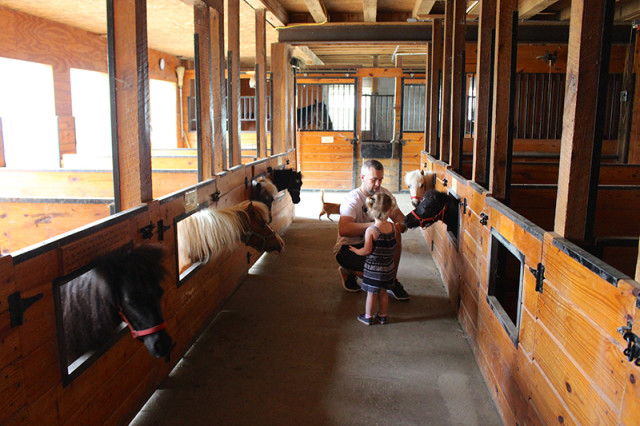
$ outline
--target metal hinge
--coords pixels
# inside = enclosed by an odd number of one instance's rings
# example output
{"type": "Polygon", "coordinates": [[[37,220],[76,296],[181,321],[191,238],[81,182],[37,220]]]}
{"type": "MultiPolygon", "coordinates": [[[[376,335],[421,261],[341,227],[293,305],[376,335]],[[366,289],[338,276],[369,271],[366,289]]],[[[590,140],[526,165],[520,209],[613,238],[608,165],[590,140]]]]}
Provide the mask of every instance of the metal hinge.
{"type": "Polygon", "coordinates": [[[467,214],[467,210],[468,204],[467,198],[464,198],[463,201],[463,214],[467,214]]]}
{"type": "Polygon", "coordinates": [[[480,217],[480,223],[483,225],[487,225],[488,221],[489,218],[487,214],[483,212],[481,212],[480,217]]]}
{"type": "Polygon", "coordinates": [[[140,231],[142,234],[142,238],[145,239],[151,239],[153,236],[153,231],[155,227],[155,226],[152,221],[149,224],[141,228],[140,231]]]}
{"type": "Polygon", "coordinates": [[[43,292],[27,298],[22,298],[20,292],[18,291],[13,293],[8,296],[8,300],[10,315],[10,326],[13,327],[19,326],[23,324],[24,313],[30,306],[43,297],[43,292]]]}
{"type": "Polygon", "coordinates": [[[623,350],[623,354],[627,357],[628,361],[633,362],[636,366],[640,366],[640,338],[636,334],[632,332],[633,321],[629,319],[626,326],[617,327],[617,331],[622,334],[624,339],[627,343],[627,348],[623,350]]]}
{"type": "Polygon", "coordinates": [[[544,292],[543,291],[544,273],[545,268],[543,264],[539,263],[538,262],[537,269],[532,268],[534,267],[529,267],[530,272],[533,274],[536,279],[536,285],[535,290],[540,293],[544,292]]]}

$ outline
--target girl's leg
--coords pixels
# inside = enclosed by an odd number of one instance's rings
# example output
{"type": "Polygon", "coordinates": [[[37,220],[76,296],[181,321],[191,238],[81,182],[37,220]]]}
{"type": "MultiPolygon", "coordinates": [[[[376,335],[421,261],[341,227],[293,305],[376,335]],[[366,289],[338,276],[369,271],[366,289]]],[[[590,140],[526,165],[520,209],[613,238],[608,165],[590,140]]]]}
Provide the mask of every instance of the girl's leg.
{"type": "MultiPolygon", "coordinates": [[[[367,317],[371,317],[374,315],[373,311],[375,308],[376,303],[378,299],[378,294],[370,292],[367,292],[367,295],[365,309],[365,314],[367,317]]],[[[382,292],[379,293],[382,294],[382,292]]]]}
{"type": "Polygon", "coordinates": [[[384,289],[379,294],[379,308],[378,315],[382,317],[386,317],[388,313],[388,305],[389,301],[388,294],[384,289]]]}

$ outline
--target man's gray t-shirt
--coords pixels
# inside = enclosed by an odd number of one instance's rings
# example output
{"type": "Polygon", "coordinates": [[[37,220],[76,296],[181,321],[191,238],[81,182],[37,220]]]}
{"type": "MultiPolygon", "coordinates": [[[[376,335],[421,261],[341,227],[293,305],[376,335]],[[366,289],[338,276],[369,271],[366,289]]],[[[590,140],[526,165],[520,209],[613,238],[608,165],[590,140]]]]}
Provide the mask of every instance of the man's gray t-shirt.
{"type": "MultiPolygon", "coordinates": [[[[360,186],[347,194],[344,198],[340,206],[340,216],[347,216],[355,218],[355,223],[361,223],[374,222],[369,215],[366,205],[366,201],[368,197],[362,190],[360,186]]],[[[343,245],[356,245],[364,242],[364,232],[362,235],[353,237],[339,235],[333,250],[335,256],[338,252],[343,245]]],[[[379,191],[387,194],[395,200],[392,194],[387,189],[380,187],[379,191]]]]}

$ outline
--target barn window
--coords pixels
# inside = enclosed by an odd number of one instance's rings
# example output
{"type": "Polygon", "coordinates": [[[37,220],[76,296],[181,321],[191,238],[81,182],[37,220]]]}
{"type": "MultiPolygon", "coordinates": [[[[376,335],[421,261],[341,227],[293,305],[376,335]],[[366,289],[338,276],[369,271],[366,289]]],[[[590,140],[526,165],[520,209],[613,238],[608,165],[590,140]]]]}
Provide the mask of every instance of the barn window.
{"type": "Polygon", "coordinates": [[[355,101],[355,84],[351,83],[343,84],[297,84],[297,125],[300,131],[353,131],[354,127],[355,101]]]}
{"type": "Polygon", "coordinates": [[[177,135],[177,113],[176,109],[177,101],[177,86],[174,82],[152,79],[150,81],[150,138],[152,148],[178,148],[177,135]]]}
{"type": "Polygon", "coordinates": [[[58,127],[54,98],[53,75],[51,66],[32,62],[4,58],[0,58],[0,118],[2,122],[2,139],[4,143],[4,153],[7,168],[32,169],[54,169],[60,166],[58,127]]]}
{"type": "Polygon", "coordinates": [[[423,84],[404,84],[403,89],[403,114],[402,112],[403,128],[403,132],[424,132],[426,119],[426,86],[423,84]]]}
{"type": "Polygon", "coordinates": [[[445,223],[447,227],[447,234],[454,245],[458,249],[459,233],[461,225],[460,203],[460,199],[458,195],[454,192],[450,190],[449,194],[455,198],[456,202],[454,211],[450,211],[446,213],[445,218],[445,223]]]}
{"type": "Polygon", "coordinates": [[[524,255],[496,230],[492,228],[491,235],[489,281],[487,300],[493,311],[514,344],[517,347],[521,316],[522,291],[524,255]]]}

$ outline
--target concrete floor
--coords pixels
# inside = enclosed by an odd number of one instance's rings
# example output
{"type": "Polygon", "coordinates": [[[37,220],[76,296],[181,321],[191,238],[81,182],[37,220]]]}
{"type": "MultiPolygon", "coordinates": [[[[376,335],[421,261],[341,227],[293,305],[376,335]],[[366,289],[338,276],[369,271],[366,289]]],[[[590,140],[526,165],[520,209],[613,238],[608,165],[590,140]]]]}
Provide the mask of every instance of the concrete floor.
{"type": "MultiPolygon", "coordinates": [[[[249,271],[249,275],[186,355],[133,421],[132,425],[352,425],[498,425],[502,423],[475,361],[470,347],[444,291],[441,279],[420,232],[414,230],[403,234],[403,252],[398,277],[412,298],[409,302],[390,301],[388,325],[364,326],[355,317],[364,311],[365,292],[349,293],[342,289],[337,272],[337,264],[331,252],[337,233],[337,218],[318,220],[320,192],[303,192],[301,203],[296,206],[296,219],[283,236],[287,247],[284,254],[267,254],[249,271]]],[[[410,211],[408,194],[399,194],[397,198],[404,213],[410,211]]],[[[325,201],[339,202],[344,194],[326,192],[325,201]]]]}

